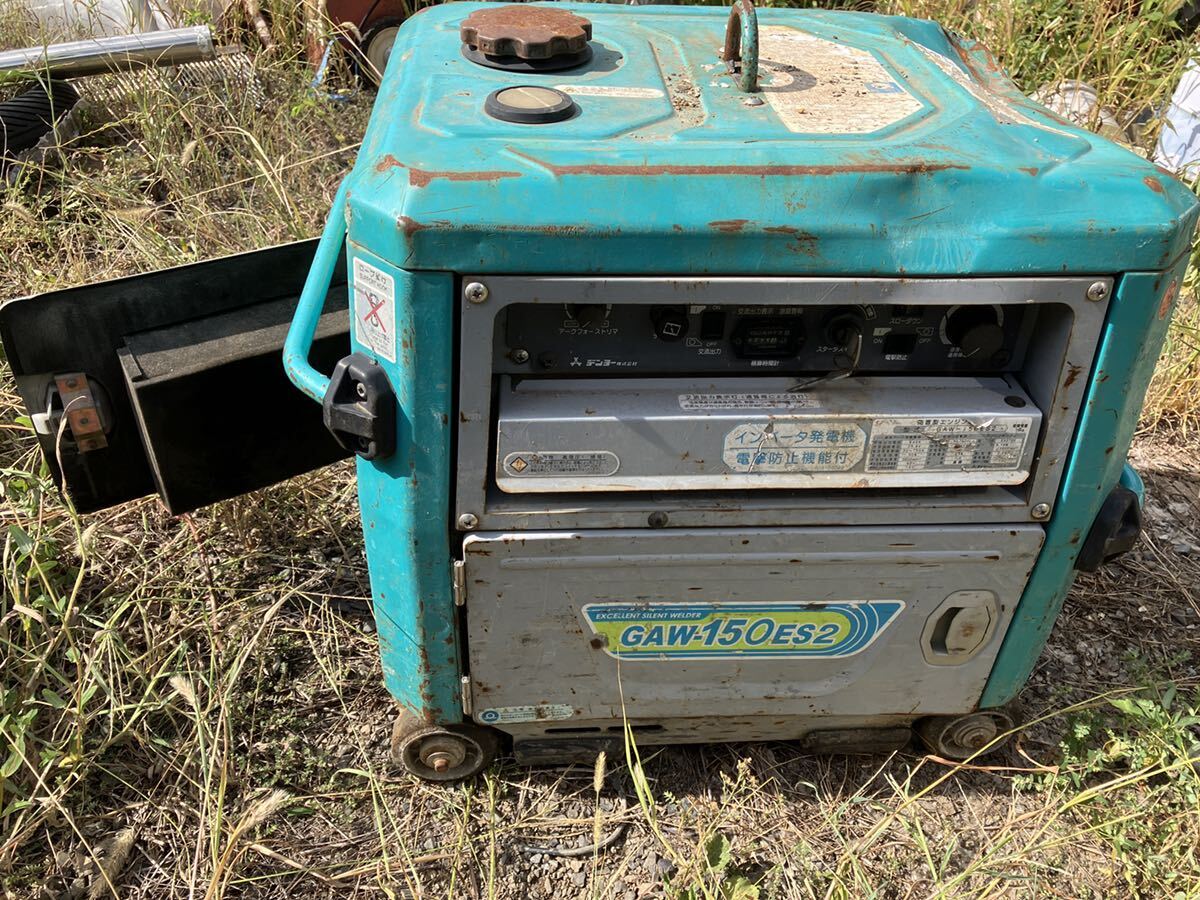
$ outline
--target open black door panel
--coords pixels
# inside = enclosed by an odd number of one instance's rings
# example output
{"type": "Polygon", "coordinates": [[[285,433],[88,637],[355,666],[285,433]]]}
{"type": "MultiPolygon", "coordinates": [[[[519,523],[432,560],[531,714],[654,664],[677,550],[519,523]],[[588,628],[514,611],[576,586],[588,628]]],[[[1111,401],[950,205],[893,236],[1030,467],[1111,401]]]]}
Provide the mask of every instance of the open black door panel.
{"type": "MultiPolygon", "coordinates": [[[[291,385],[282,368],[282,346],[317,243],[312,240],[15,300],[0,305],[0,335],[21,396],[35,425],[44,455],[80,511],[93,511],[157,491],[175,514],[262,487],[348,456],[323,426],[320,407],[291,385]]],[[[342,266],[333,279],[311,354],[314,365],[327,372],[349,351],[346,275],[342,266]]]]}

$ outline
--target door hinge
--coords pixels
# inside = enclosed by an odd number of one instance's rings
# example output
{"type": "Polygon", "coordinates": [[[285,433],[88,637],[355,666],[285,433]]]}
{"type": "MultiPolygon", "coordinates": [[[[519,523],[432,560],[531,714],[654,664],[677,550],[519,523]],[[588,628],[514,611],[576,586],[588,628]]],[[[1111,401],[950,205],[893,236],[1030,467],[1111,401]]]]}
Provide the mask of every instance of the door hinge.
{"type": "Polygon", "coordinates": [[[86,375],[81,372],[56,375],[55,382],[70,430],[79,452],[83,453],[107,447],[107,440],[103,423],[86,375]]]}
{"type": "Polygon", "coordinates": [[[452,585],[454,602],[455,606],[460,607],[465,606],[466,598],[465,561],[456,561],[452,561],[452,585]]]}
{"type": "Polygon", "coordinates": [[[472,715],[472,699],[471,680],[470,676],[465,675],[461,677],[461,698],[463,713],[465,717],[470,718],[472,715]]]}

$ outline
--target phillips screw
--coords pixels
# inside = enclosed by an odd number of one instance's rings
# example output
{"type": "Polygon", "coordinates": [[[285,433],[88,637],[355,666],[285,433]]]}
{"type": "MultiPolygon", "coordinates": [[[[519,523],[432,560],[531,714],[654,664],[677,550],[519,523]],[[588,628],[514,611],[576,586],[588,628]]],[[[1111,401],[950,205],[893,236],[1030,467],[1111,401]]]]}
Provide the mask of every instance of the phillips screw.
{"type": "Polygon", "coordinates": [[[485,284],[478,282],[470,282],[464,289],[464,296],[470,302],[476,304],[483,303],[488,299],[489,291],[485,284]]]}
{"type": "Polygon", "coordinates": [[[1089,300],[1094,301],[1100,301],[1106,298],[1109,290],[1108,285],[1104,282],[1098,281],[1091,284],[1088,288],[1086,294],[1089,300]]]}

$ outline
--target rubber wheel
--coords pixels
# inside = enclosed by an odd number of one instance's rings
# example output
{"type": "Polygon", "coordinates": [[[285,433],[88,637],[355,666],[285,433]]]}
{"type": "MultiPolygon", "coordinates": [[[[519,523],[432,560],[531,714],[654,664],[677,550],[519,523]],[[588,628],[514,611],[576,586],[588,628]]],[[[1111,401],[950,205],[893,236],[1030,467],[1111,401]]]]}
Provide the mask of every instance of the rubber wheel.
{"type": "Polygon", "coordinates": [[[499,744],[495,731],[469,723],[433,726],[415,721],[411,715],[402,712],[397,718],[393,729],[391,751],[393,763],[407,772],[423,780],[434,782],[446,782],[462,780],[476,775],[489,765],[495,757],[499,744]]]}
{"type": "Polygon", "coordinates": [[[391,50],[402,21],[395,18],[384,18],[373,24],[363,37],[361,48],[360,70],[363,76],[371,85],[378,87],[390,58],[391,50]]]}
{"type": "Polygon", "coordinates": [[[61,81],[51,81],[48,86],[39,84],[10,100],[0,102],[0,158],[9,158],[36,145],[43,136],[52,130],[56,122],[69,112],[79,99],[79,95],[71,84],[61,81]]]}

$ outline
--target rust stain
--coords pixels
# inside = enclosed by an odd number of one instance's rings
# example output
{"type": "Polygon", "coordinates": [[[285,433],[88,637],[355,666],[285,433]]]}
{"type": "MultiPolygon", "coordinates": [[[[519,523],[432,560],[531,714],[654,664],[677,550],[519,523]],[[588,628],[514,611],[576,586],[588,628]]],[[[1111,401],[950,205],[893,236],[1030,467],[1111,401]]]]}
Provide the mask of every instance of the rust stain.
{"type": "Polygon", "coordinates": [[[521,173],[513,171],[497,170],[469,171],[434,171],[418,169],[402,162],[389,153],[381,157],[374,166],[375,172],[384,173],[393,168],[408,169],[410,186],[424,187],[436,180],[463,181],[473,182],[482,181],[488,182],[508,178],[521,178],[521,173]]]}
{"type": "Polygon", "coordinates": [[[1178,282],[1175,280],[1172,281],[1162,296],[1159,307],[1157,311],[1157,318],[1161,320],[1167,316],[1170,311],[1178,293],[1178,282]]]}
{"type": "Polygon", "coordinates": [[[393,155],[389,153],[380,158],[374,167],[376,172],[382,173],[393,167],[405,167],[393,155]]]}
{"type": "Polygon", "coordinates": [[[1157,179],[1152,176],[1146,176],[1143,180],[1144,184],[1153,191],[1160,194],[1164,194],[1165,190],[1162,184],[1157,179]]]}
{"type": "Polygon", "coordinates": [[[406,238],[410,238],[419,231],[426,229],[430,226],[418,222],[407,215],[402,215],[397,218],[397,223],[406,238]]]}
{"type": "Polygon", "coordinates": [[[1064,388],[1069,388],[1078,378],[1082,371],[1082,367],[1075,364],[1068,364],[1068,373],[1063,385],[1064,388]]]}
{"type": "Polygon", "coordinates": [[[727,233],[734,233],[742,231],[749,221],[746,219],[732,219],[730,220],[715,220],[708,223],[709,227],[727,233]]]}
{"type": "Polygon", "coordinates": [[[1029,167],[1018,167],[1020,171],[1024,172],[1032,177],[1036,177],[1039,171],[1038,167],[1031,166],[1029,167]]]}
{"type": "Polygon", "coordinates": [[[477,182],[482,181],[489,182],[507,178],[516,178],[521,177],[521,173],[517,172],[500,170],[489,170],[469,172],[429,171],[409,167],[409,184],[416,187],[425,187],[433,181],[441,179],[457,182],[477,182]]]}
{"type": "Polygon", "coordinates": [[[558,165],[512,149],[512,153],[556,175],[641,176],[671,175],[676,176],[783,176],[830,176],[846,174],[901,174],[920,175],[949,170],[970,170],[965,164],[933,163],[922,160],[907,162],[870,162],[835,165],[680,165],[676,164],[608,165],[604,164],[558,165]]]}
{"type": "Polygon", "coordinates": [[[792,237],[797,244],[791,250],[810,256],[817,256],[818,236],[810,232],[789,226],[773,226],[762,229],[766,232],[774,234],[782,234],[792,237]]]}

